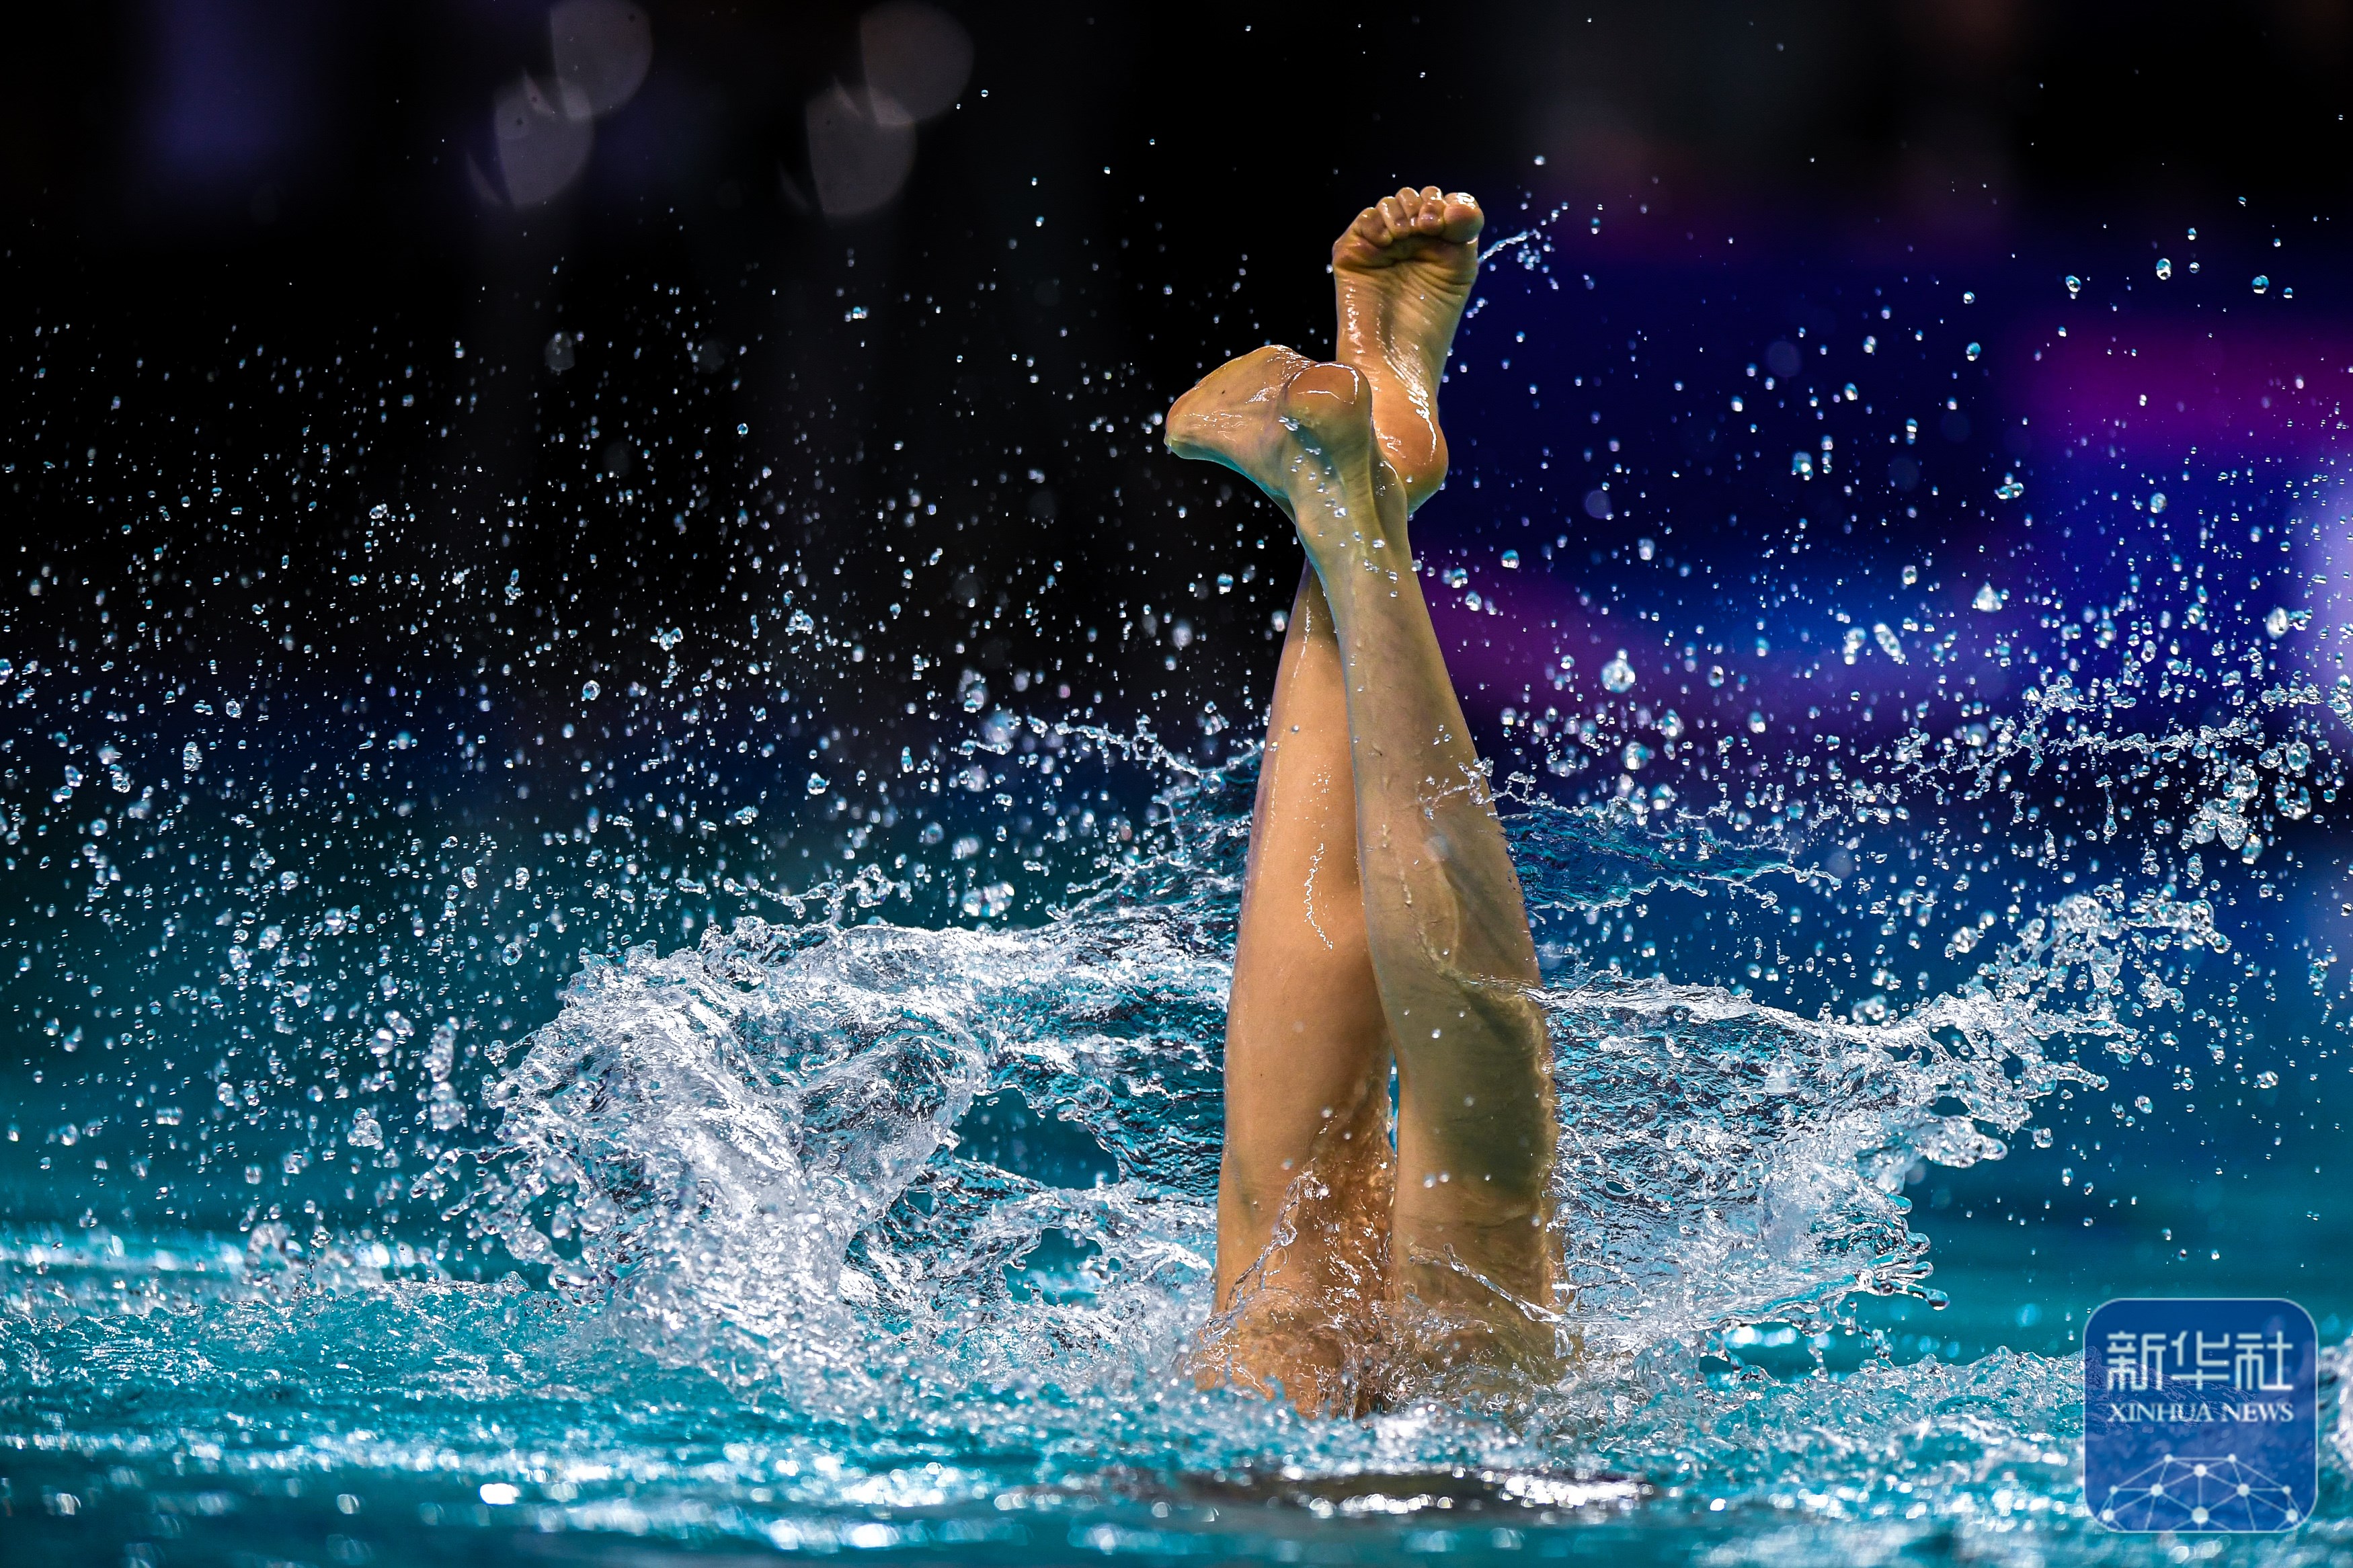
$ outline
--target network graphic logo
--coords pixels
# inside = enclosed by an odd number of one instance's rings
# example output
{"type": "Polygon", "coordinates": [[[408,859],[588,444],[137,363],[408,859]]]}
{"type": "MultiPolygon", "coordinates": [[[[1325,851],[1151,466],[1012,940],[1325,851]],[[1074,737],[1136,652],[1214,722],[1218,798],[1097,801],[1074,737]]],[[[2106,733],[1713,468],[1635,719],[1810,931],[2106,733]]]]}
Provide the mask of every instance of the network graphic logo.
{"type": "Polygon", "coordinates": [[[2127,1531],[2274,1531],[2292,1528],[2304,1519],[2293,1489],[2241,1462],[2236,1455],[2202,1458],[2169,1455],[2109,1488],[2096,1504],[2100,1521],[2127,1531]]]}
{"type": "Polygon", "coordinates": [[[2310,1515],[2317,1482],[2317,1336],[2309,1315],[2294,1302],[2271,1299],[2134,1299],[2105,1302],[2087,1319],[2084,1343],[2085,1501],[2101,1524],[2122,1531],[2263,1532],[2295,1529],[2310,1515]]]}

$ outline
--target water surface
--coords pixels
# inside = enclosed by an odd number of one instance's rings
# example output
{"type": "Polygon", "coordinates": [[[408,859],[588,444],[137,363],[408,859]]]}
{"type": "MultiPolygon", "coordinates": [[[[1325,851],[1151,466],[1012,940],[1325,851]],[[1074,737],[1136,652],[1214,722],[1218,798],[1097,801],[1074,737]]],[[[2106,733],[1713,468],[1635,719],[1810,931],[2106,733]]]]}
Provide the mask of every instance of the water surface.
{"type": "MultiPolygon", "coordinates": [[[[1230,552],[1176,563],[1157,604],[1059,599],[1051,537],[1014,574],[874,544],[892,577],[940,576],[971,619],[944,626],[831,584],[839,545],[793,531],[795,475],[711,450],[677,480],[602,475],[596,503],[659,517],[687,490],[732,498],[692,543],[742,586],[691,616],[635,603],[609,562],[528,570],[387,491],[292,552],[238,518],[285,500],[181,495],[227,531],[229,561],[182,571],[170,497],[71,465],[39,481],[93,508],[130,552],[26,551],[6,659],[7,1142],[0,1147],[0,1501],[26,1560],[343,1563],[802,1551],[979,1561],[1391,1561],[1443,1553],[1727,1561],[2138,1561],[2166,1547],[2099,1531],[2080,1505],[2074,1324],[2113,1293],[2286,1293],[2346,1340],[2340,852],[2346,680],[2337,332],[2315,300],[2105,257],[1926,266],[1736,268],[1697,245],[1633,264],[1574,218],[1498,249],[1450,378],[1457,473],[1415,527],[1443,638],[1504,791],[1543,957],[1564,1119],[1556,1224],[1588,1360],[1557,1386],[1493,1385],[1349,1423],[1193,1387],[1183,1356],[1208,1311],[1222,1014],[1271,625],[1229,609],[1297,569],[1271,512],[1208,474],[1170,474],[1166,504],[1237,519],[1230,552]],[[1225,658],[1215,701],[1101,680],[1112,646],[1145,672],[1225,658]],[[985,655],[987,637],[1059,617],[1025,653],[985,655]]],[[[2169,1549],[2271,1562],[2344,1553],[2337,1347],[2325,1369],[2323,1507],[2297,1537],[2169,1549]]],[[[604,440],[595,397],[546,391],[552,446],[604,440]]],[[[1100,460],[1136,461],[1142,393],[1100,460]]],[[[338,484],[313,434],[293,494],[338,484]]],[[[544,491],[509,530],[565,526],[544,491]]],[[[909,486],[909,517],[964,475],[909,486]]]]}

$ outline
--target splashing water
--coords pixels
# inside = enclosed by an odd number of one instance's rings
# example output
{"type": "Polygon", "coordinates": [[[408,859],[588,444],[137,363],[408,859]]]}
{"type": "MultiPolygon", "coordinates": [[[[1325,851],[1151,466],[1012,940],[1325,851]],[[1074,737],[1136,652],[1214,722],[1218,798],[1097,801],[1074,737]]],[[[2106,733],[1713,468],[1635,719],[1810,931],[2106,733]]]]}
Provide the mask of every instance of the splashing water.
{"type": "MultiPolygon", "coordinates": [[[[1883,1022],[1807,1017],[1716,988],[1620,973],[1552,947],[1550,1011],[1565,1113],[1556,1222],[1590,1362],[1504,1421],[1411,1408],[1363,1424],[1303,1424],[1273,1405],[1189,1390],[1180,1362],[1208,1306],[1222,1008],[1252,757],[1171,780],[1167,847],[1029,930],[863,925],[838,889],[783,924],[750,917],[667,955],[644,946],[575,977],[557,1014],[484,1082],[491,1138],[442,1152],[412,1190],[521,1270],[473,1284],[407,1247],[342,1240],[309,1256],[266,1223],[239,1247],[164,1238],[19,1243],[5,1334],[14,1397],[75,1413],[46,1445],[58,1466],[163,1454],[111,1414],[134,1387],[201,1431],[273,1387],[290,1401],[260,1446],[197,1444],[205,1484],[174,1507],[234,1509],[263,1475],[382,1489],[431,1519],[501,1521],[527,1496],[534,1528],[607,1528],[795,1544],[1062,1543],[1150,1553],[1171,1518],[1207,1529],[1219,1510],[1292,1496],[1304,1511],[1256,1525],[1262,1546],[1305,1520],[1478,1510],[1498,1528],[1758,1508],[1809,1474],[1826,1478],[1810,1515],[1903,1541],[1914,1517],[2058,1520],[2072,1508],[2073,1364],[2005,1351],[1962,1367],[1867,1354],[1838,1382],[1716,1373],[1766,1322],[1817,1342],[1856,1331],[1859,1298],[1930,1298],[1926,1239],[1907,1229],[1906,1173],[1996,1159],[2056,1089],[2102,1086],[2069,1047],[2136,1038],[2116,1016],[2130,962],[2224,942],[2204,904],[2074,893],[2021,928],[1965,986],[1883,1022]]],[[[1799,875],[1789,846],[1725,838],[1704,819],[1516,796],[1514,845],[1546,923],[1668,893],[1763,901],[1763,881],[1799,875]]],[[[2056,738],[2023,723],[1970,758],[1980,770],[2056,738]]],[[[2223,737],[2171,737],[2155,753],[2206,747],[2211,773],[2234,778],[2223,737]]],[[[1956,787],[1949,764],[1912,760],[1918,788],[1956,787]]]]}
{"type": "MultiPolygon", "coordinates": [[[[1971,321],[1910,384],[1895,374],[1894,282],[1819,377],[1820,318],[1763,342],[1755,364],[1661,414],[1656,462],[1595,432],[1575,342],[1544,331],[1567,248],[1594,237],[1546,220],[1517,235],[1454,372],[1451,418],[1505,433],[1559,395],[1578,411],[1525,440],[1573,479],[1463,466],[1421,543],[1441,626],[1501,788],[1540,952],[1563,1122],[1553,1222],[1583,1362],[1494,1405],[1419,1404],[1344,1423],[1191,1384],[1186,1353],[1210,1311],[1224,1008],[1256,762],[1246,722],[1205,705],[1195,743],[1051,710],[1043,671],[907,659],[929,731],[825,729],[810,668],[881,666],[881,636],[781,598],[722,653],[712,628],[651,605],[631,665],[550,676],[564,702],[501,736],[486,667],[401,672],[340,707],[13,649],[0,674],[42,718],[7,763],[9,870],[24,860],[21,1011],[47,1053],[11,1080],[8,1230],[0,1234],[0,1504],[127,1562],[269,1549],[345,1563],[434,1559],[445,1542],[597,1540],[1040,1561],[1219,1553],[1242,1560],[1597,1550],[1669,1558],[1860,1560],[1966,1551],[2020,1563],[2118,1556],[2079,1506],[2074,1316],[2117,1285],[2209,1288],[2246,1256],[2324,1259],[2286,1288],[2333,1313],[2318,1175],[2342,1072],[2330,834],[2353,696],[2318,513],[2339,504],[2329,470],[2153,456],[2126,481],[2004,449],[1956,474],[1921,435],[1967,451],[1953,364],[2008,364],[2011,338],[1971,321]],[[1969,528],[2105,531],[2038,576],[2001,552],[1905,536],[1935,479],[1969,528]],[[463,795],[499,759],[548,809],[463,795]],[[2225,1180],[2270,1163],[2278,1214],[2254,1216],[2225,1180]],[[1669,505],[1660,494],[1722,467],[1725,489],[1669,505]],[[1868,448],[1876,523],[1844,499],[1868,448]],[[324,788],[305,747],[344,747],[324,788]]],[[[2323,1517],[2284,1552],[2336,1552],[2353,1434],[2335,1413],[2344,1348],[2329,1352],[2323,1517]]],[[[1211,616],[1143,606],[1114,630],[1173,670],[1211,616]]],[[[431,611],[510,612],[528,585],[465,567],[431,611]]]]}

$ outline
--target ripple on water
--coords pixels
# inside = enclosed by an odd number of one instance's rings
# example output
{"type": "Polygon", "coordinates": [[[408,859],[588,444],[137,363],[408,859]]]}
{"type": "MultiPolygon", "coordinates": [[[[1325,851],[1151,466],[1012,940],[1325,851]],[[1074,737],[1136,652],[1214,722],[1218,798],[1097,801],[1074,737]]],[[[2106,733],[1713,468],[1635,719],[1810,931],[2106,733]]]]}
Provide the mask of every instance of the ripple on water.
{"type": "MultiPolygon", "coordinates": [[[[2004,1350],[1963,1365],[1865,1356],[1851,1371],[1775,1377],[1733,1358],[1741,1324],[1786,1323],[1814,1343],[1851,1331],[1858,1297],[1936,1298],[1902,1188],[1917,1168],[1999,1159],[2051,1094],[2102,1082],[2079,1053],[2129,1047],[2164,953],[2228,946],[2209,904],[2161,885],[2067,892],[1992,943],[1971,981],[1901,1010],[1808,1017],[1731,989],[1631,975],[1556,947],[1544,992],[1564,1110],[1555,1222],[1567,1267],[1556,1310],[1588,1354],[1557,1386],[1526,1387],[1503,1406],[1419,1405],[1360,1422],[1305,1422],[1281,1406],[1193,1389],[1182,1358],[1210,1307],[1220,1051],[1240,846],[1237,789],[1202,789],[1170,848],[1028,930],[853,925],[855,900],[590,963],[484,1089],[496,1137],[446,1152],[413,1184],[449,1226],[434,1249],[358,1237],[311,1249],[275,1222],[243,1239],[49,1230],[5,1237],[0,1394],[49,1521],[98,1514],[221,1542],[264,1513],[292,1531],[307,1508],[475,1530],[595,1531],[789,1548],[1168,1555],[1203,1539],[1277,1556],[1339,1520],[1368,1554],[1509,1549],[1549,1530],[1625,1533],[1625,1550],[1749,1559],[1918,1553],[1961,1529],[1989,1555],[2104,1557],[2123,1549],[2085,1527],[2077,1499],[2075,1362],[2004,1350]],[[484,1283],[451,1268],[453,1245],[504,1256],[512,1270],[484,1283]]],[[[1562,921],[1652,897],[1743,898],[1760,907],[1825,872],[1790,841],[1631,800],[1573,810],[1518,795],[1512,828],[1534,910],[1562,921]]],[[[2206,757],[2208,827],[2225,837],[2259,729],[2183,741],[2100,738],[2112,752],[2206,757]]],[[[2067,740],[2046,727],[2064,699],[1964,750],[1898,758],[1912,789],[1968,788],[1962,770],[2067,740]]],[[[2341,1496],[2347,1443],[2338,1437],[2327,1485],[2341,1496]]]]}

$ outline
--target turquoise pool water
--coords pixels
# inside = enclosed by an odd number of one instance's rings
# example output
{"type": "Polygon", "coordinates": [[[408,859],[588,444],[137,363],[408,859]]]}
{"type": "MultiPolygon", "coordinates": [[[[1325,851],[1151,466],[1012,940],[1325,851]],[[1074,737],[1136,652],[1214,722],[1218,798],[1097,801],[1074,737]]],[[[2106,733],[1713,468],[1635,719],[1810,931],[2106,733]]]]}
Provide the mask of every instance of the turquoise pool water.
{"type": "MultiPolygon", "coordinates": [[[[628,622],[633,664],[583,665],[565,632],[608,613],[534,574],[488,570],[384,502],[303,569],[259,541],[206,583],[147,552],[6,654],[7,997],[17,1036],[0,1159],[0,1500],[15,1561],[348,1563],[806,1552],[966,1562],[1626,1559],[1689,1562],[2331,1560],[2348,1552],[2337,1391],[2353,1315],[2343,1183],[2342,779],[2344,537],[2326,331],[2271,350],[2243,386],[2196,368],[2171,318],[2126,321],[2081,354],[2093,304],[2027,264],[1824,279],[1595,277],[1542,236],[1500,256],[1453,375],[1457,482],[1416,526],[1448,646],[1504,791],[1544,957],[1564,1116],[1556,1225],[1590,1357],[1572,1376],[1330,1424],[1192,1385],[1182,1358],[1208,1310],[1222,1012],[1253,763],[1249,679],[1200,711],[1113,726],[1060,671],[899,661],[866,606],[810,589],[811,552],[706,622],[628,622]],[[2074,1324],[2110,1294],[2286,1293],[2310,1306],[2327,1342],[2321,1510],[2291,1538],[2158,1542],[2100,1531],[2080,1506],[2074,1324]],[[199,658],[160,616],[253,606],[242,659],[199,658]],[[401,637],[343,668],[316,650],[361,610],[401,637]]],[[[1268,628],[1216,624],[1207,586],[1183,614],[1093,610],[1093,628],[1183,653],[1199,623],[1271,661],[1268,628]]],[[[705,549],[779,553],[746,526],[705,549]]]]}

